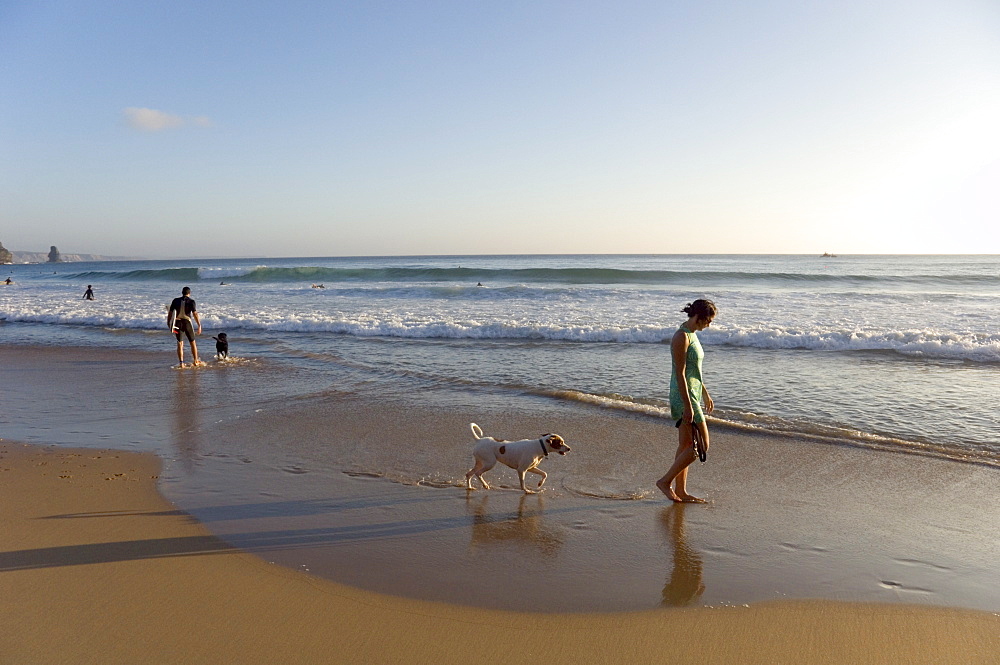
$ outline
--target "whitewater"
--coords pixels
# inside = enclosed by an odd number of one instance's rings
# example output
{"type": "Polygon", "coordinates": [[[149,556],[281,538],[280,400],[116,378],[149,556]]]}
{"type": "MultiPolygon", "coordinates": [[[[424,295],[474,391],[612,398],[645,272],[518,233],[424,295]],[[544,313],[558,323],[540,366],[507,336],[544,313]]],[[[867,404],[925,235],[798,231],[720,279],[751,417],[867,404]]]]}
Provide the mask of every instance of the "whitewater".
{"type": "Polygon", "coordinates": [[[711,298],[720,308],[715,324],[700,335],[706,350],[705,373],[718,407],[717,418],[743,427],[794,432],[994,464],[1000,455],[995,408],[1000,399],[1000,257],[995,256],[492,256],[230,259],[74,263],[4,266],[15,284],[0,288],[0,343],[162,349],[169,364],[173,342],[165,333],[166,306],[184,285],[193,288],[207,336],[226,331],[237,354],[324,371],[323,367],[351,367],[361,386],[375,380],[383,391],[404,384],[457,385],[478,391],[526,394],[665,418],[669,370],[666,340],[684,318],[679,309],[697,297],[711,298]],[[80,296],[91,283],[99,299],[91,303],[80,296]]]}

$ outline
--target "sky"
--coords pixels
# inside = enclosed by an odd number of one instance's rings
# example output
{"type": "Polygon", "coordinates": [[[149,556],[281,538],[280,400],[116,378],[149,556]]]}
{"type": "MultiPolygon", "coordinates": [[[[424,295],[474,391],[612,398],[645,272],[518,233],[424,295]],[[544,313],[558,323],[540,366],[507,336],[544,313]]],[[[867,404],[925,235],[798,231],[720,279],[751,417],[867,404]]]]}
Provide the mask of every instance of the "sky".
{"type": "Polygon", "coordinates": [[[0,240],[7,249],[157,258],[467,254],[654,253],[1000,253],[1000,4],[994,0],[808,1],[733,0],[581,1],[211,1],[0,0],[0,240]]]}

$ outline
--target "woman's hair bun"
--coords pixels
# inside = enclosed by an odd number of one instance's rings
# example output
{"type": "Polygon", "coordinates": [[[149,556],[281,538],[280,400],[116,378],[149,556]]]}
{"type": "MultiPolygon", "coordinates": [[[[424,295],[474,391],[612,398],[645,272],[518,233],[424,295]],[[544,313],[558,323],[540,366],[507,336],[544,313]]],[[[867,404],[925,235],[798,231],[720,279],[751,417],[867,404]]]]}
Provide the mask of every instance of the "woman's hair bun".
{"type": "Polygon", "coordinates": [[[694,316],[700,318],[711,318],[715,316],[717,312],[715,304],[711,300],[703,299],[696,299],[693,303],[689,303],[684,307],[682,311],[690,316],[694,316]]]}

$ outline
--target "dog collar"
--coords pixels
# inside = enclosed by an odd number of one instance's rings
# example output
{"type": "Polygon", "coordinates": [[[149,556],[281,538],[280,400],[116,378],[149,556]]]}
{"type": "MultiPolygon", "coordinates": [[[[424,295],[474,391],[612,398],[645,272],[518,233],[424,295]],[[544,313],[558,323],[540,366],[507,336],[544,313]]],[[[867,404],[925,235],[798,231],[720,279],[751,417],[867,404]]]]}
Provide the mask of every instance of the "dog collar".
{"type": "Polygon", "coordinates": [[[544,442],[544,438],[540,438],[539,441],[540,444],[543,452],[545,456],[549,456],[547,455],[549,454],[547,450],[544,442]]]}

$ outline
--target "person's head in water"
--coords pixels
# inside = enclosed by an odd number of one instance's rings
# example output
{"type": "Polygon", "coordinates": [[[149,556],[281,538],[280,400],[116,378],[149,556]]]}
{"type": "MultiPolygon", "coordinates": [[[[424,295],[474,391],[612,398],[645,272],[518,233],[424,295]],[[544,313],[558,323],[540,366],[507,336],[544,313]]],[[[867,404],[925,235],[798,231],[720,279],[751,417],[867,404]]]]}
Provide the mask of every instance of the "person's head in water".
{"type": "Polygon", "coordinates": [[[186,286],[182,288],[182,296],[186,296],[190,295],[191,291],[190,287],[186,286]]]}
{"type": "Polygon", "coordinates": [[[715,317],[717,313],[717,309],[715,305],[711,300],[703,299],[698,299],[684,307],[682,311],[703,328],[707,327],[715,317]]]}

